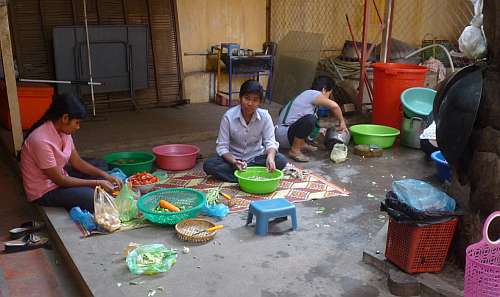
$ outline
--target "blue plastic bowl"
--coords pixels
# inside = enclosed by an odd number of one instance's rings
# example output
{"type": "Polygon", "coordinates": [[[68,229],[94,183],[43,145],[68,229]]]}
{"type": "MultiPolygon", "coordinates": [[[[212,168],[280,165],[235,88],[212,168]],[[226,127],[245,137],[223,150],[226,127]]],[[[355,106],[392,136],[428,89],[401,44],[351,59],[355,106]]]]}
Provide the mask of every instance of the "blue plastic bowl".
{"type": "Polygon", "coordinates": [[[402,92],[400,97],[403,107],[405,115],[409,118],[416,117],[426,117],[432,112],[434,99],[436,95],[436,91],[432,89],[420,87],[415,87],[413,88],[409,88],[402,92]]]}
{"type": "Polygon", "coordinates": [[[441,151],[437,151],[431,154],[431,156],[432,160],[436,163],[435,164],[437,171],[437,175],[438,177],[442,182],[447,181],[451,181],[451,171],[447,161],[445,159],[441,151]]]}
{"type": "Polygon", "coordinates": [[[319,107],[318,112],[318,116],[321,117],[328,117],[330,113],[330,109],[328,108],[323,107],[319,107]]]}

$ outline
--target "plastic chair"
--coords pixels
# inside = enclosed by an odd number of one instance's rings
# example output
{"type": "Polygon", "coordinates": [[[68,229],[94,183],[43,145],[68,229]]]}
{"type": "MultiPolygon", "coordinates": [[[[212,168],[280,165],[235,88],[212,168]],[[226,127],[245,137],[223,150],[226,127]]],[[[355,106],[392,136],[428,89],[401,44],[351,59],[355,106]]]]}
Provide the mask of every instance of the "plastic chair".
{"type": "Polygon", "coordinates": [[[269,220],[274,218],[291,216],[293,230],[297,230],[298,227],[296,213],[296,207],[286,199],[282,198],[278,198],[276,199],[255,201],[250,203],[248,215],[247,220],[247,225],[251,223],[255,214],[256,218],[256,234],[262,236],[267,235],[268,231],[268,226],[269,220]]]}

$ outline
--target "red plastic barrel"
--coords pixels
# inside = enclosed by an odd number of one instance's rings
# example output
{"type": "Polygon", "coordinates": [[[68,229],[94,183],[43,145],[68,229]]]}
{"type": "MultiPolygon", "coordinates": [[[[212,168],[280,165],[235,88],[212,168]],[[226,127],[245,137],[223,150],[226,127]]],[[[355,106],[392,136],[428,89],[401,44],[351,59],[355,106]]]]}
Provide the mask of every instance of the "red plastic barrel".
{"type": "MultiPolygon", "coordinates": [[[[54,88],[49,85],[39,84],[21,84],[17,86],[18,98],[22,129],[25,130],[30,129],[32,125],[40,119],[49,107],[52,101],[52,97],[54,93],[54,88]]],[[[0,121],[7,129],[11,130],[10,113],[5,84],[3,81],[0,85],[0,121]]]]}
{"type": "Polygon", "coordinates": [[[423,87],[426,74],[428,70],[426,67],[410,64],[384,63],[371,64],[374,70],[374,90],[373,107],[372,122],[376,124],[389,126],[397,129],[401,129],[402,111],[400,97],[401,93],[405,90],[412,87],[423,87]]]}

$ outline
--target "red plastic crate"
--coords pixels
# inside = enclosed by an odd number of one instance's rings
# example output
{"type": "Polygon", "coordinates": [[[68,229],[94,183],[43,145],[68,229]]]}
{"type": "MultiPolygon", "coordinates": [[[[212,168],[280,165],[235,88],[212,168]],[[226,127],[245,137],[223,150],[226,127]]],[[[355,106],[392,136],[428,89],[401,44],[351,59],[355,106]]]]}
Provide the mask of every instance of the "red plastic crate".
{"type": "Polygon", "coordinates": [[[390,218],[388,230],[385,255],[388,260],[403,270],[408,273],[436,272],[440,272],[443,268],[446,258],[458,221],[456,218],[449,221],[421,227],[409,224],[401,224],[390,218]]]}

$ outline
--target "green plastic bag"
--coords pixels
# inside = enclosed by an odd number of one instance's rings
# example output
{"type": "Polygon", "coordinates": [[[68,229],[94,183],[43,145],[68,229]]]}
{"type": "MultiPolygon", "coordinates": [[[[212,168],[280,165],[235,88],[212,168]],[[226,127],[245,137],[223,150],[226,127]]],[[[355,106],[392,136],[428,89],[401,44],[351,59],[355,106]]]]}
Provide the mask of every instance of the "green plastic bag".
{"type": "Polygon", "coordinates": [[[125,183],[115,201],[115,205],[116,205],[119,212],[119,217],[121,222],[127,222],[137,217],[138,213],[137,203],[134,197],[135,193],[133,192],[131,187],[129,184],[125,183]]]}
{"type": "Polygon", "coordinates": [[[169,271],[176,262],[177,256],[177,252],[164,246],[163,244],[152,244],[148,245],[143,245],[136,248],[130,252],[126,258],[126,262],[131,273],[140,275],[141,274],[151,275],[169,271]]]}

